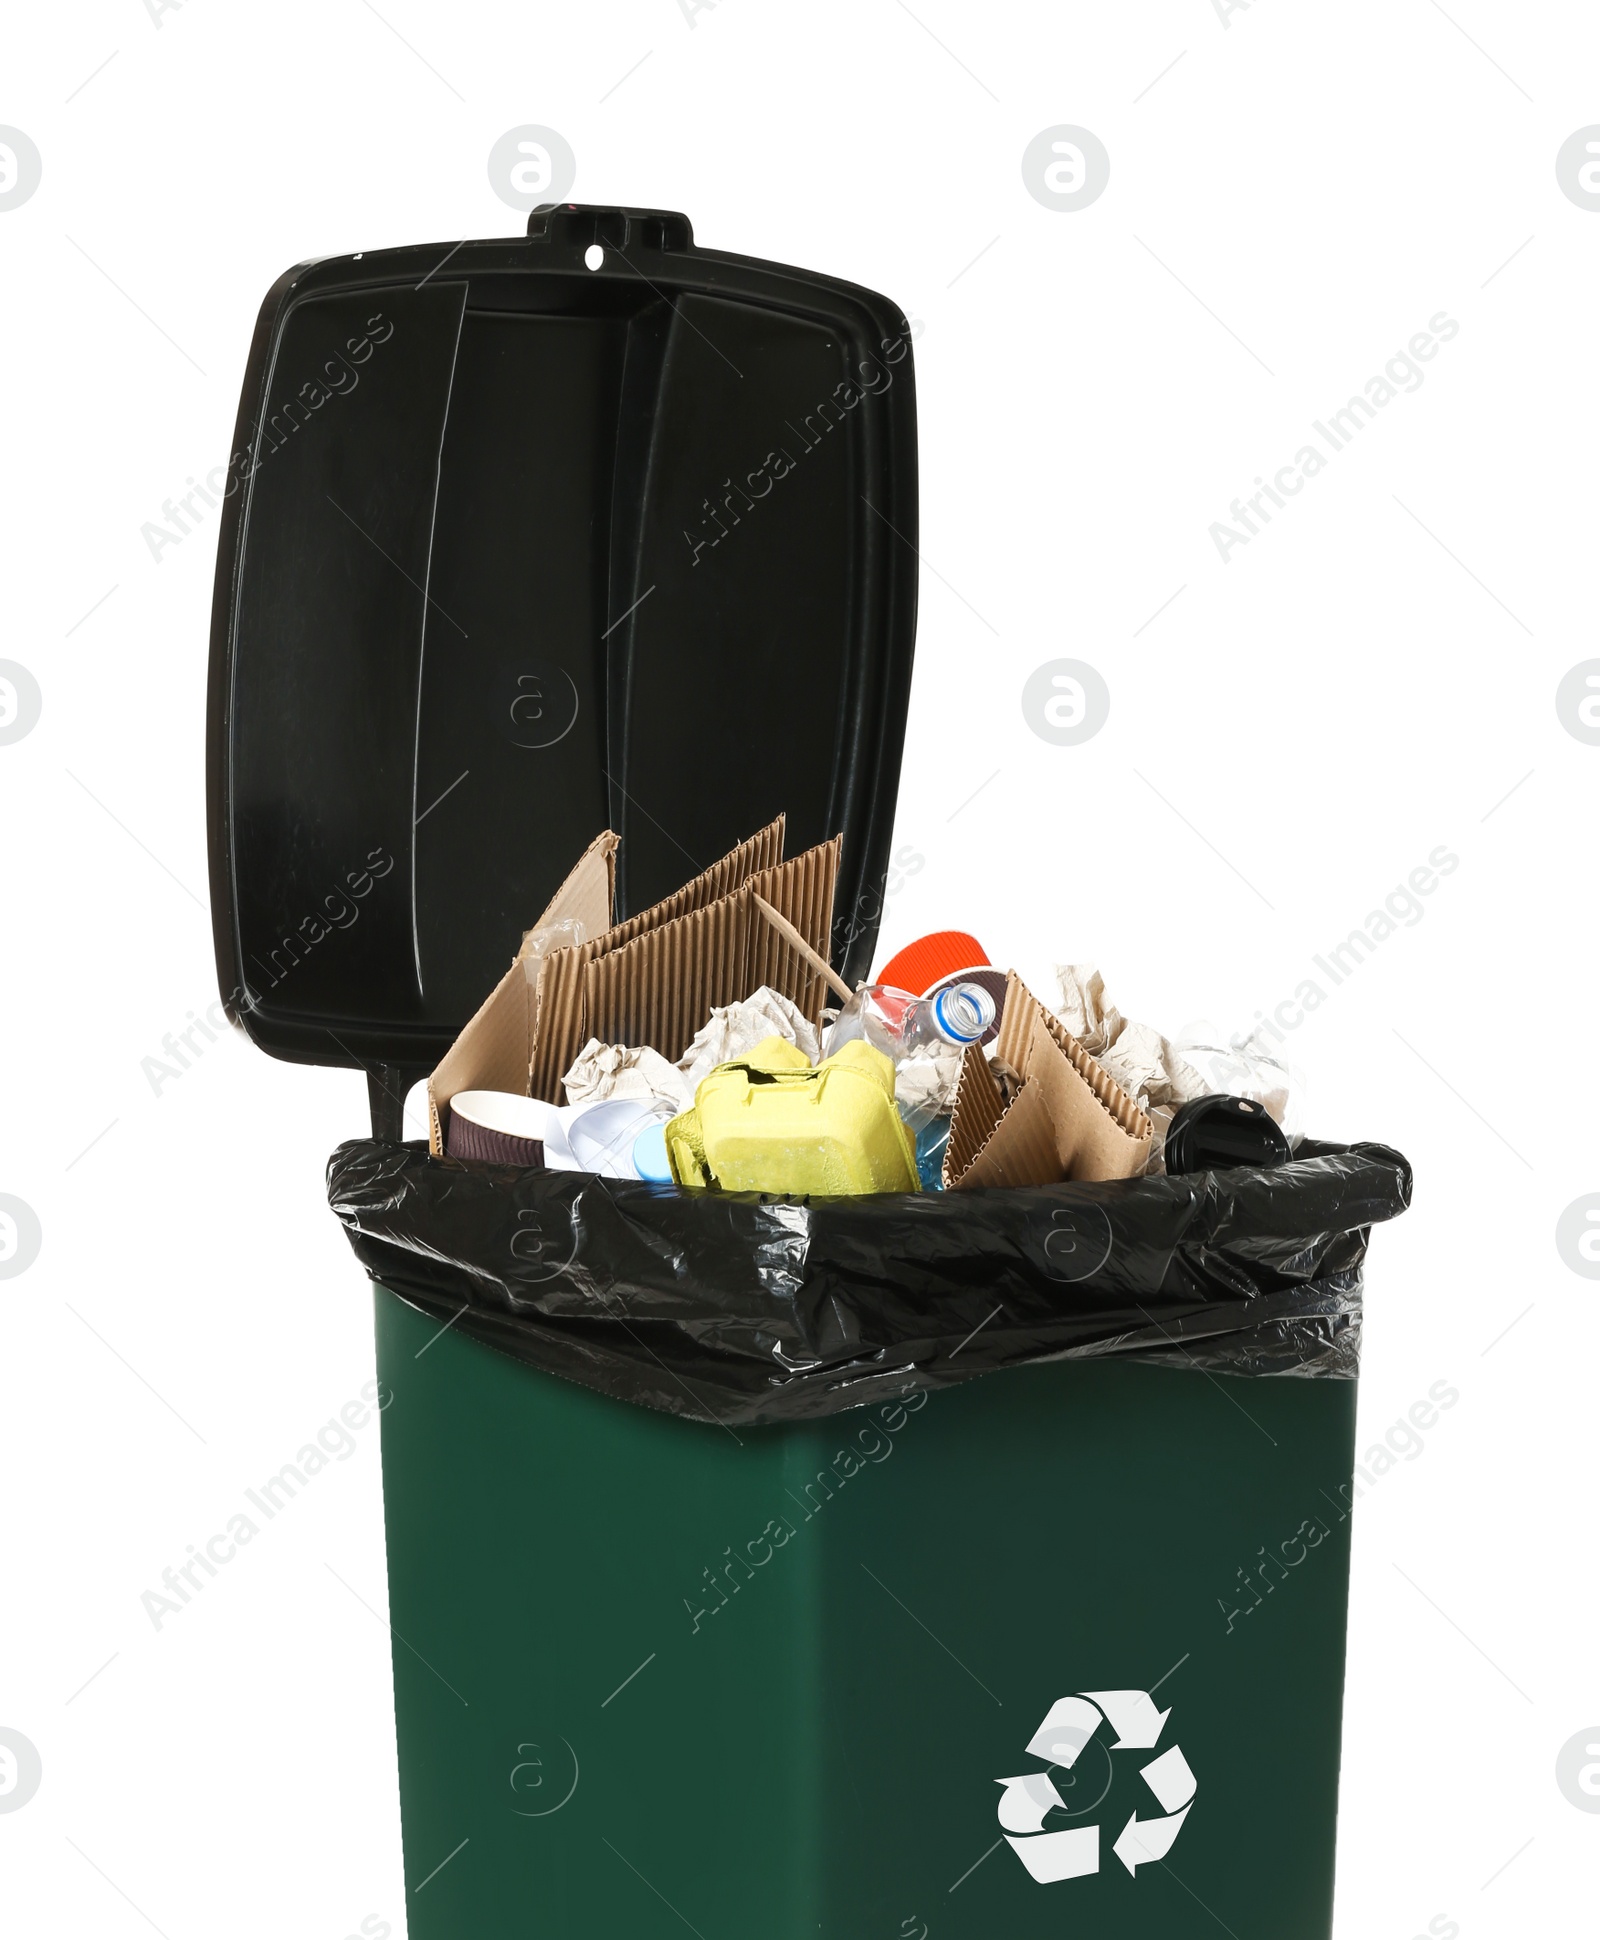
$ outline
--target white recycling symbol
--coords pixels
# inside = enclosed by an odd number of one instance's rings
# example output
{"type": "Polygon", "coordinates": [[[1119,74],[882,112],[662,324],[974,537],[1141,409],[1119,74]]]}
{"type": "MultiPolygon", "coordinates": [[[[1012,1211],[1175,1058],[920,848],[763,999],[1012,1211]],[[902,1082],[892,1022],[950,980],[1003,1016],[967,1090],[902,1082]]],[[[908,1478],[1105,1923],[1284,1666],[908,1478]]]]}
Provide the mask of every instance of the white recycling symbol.
{"type": "MultiPolygon", "coordinates": [[[[1004,1788],[997,1813],[1008,1842],[1037,1883],[1050,1883],[1097,1874],[1100,1869],[1100,1829],[1097,1824],[1044,1833],[1043,1823],[1051,1809],[1066,1807],[1047,1770],[996,1780],[1004,1788]]],[[[1026,1748],[1031,1755],[1070,1771],[1104,1719],[1119,1734],[1110,1751],[1152,1751],[1157,1745],[1171,1709],[1158,1712],[1149,1693],[1122,1689],[1077,1694],[1056,1701],[1026,1748]]],[[[1131,1876],[1140,1864],[1164,1859],[1171,1850],[1196,1795],[1197,1782],[1180,1747],[1175,1744],[1140,1770],[1163,1815],[1142,1820],[1135,1811],[1112,1848],[1131,1876]]]]}

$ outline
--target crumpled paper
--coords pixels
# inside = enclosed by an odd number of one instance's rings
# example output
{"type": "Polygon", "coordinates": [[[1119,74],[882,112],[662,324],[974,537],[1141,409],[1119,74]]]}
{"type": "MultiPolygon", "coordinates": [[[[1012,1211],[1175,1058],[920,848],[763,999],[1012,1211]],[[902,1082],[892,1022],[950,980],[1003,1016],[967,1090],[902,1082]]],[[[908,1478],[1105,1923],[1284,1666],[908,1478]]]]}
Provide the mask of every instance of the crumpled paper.
{"type": "Polygon", "coordinates": [[[584,1046],[563,1080],[569,1102],[574,1105],[612,1099],[658,1100],[670,1106],[674,1113],[688,1109],[693,1103],[693,1085],[657,1051],[649,1047],[630,1047],[605,1044],[593,1037],[584,1046]]]}
{"type": "Polygon", "coordinates": [[[920,1046],[897,1064],[895,1072],[895,1091],[897,1107],[903,1116],[915,1123],[918,1113],[931,1116],[947,1115],[953,1112],[963,1056],[961,1046],[939,1044],[920,1046]]]}
{"type": "Polygon", "coordinates": [[[1071,1033],[1148,1115],[1156,1128],[1146,1172],[1162,1172],[1165,1134],[1177,1109],[1185,1102],[1218,1089],[1183,1057],[1177,1048],[1152,1027],[1128,1021],[1106,997],[1102,976],[1094,965],[1057,964],[1056,974],[1062,998],[1056,1012],[1071,1033]]]}
{"type": "Polygon", "coordinates": [[[1193,1098],[1223,1092],[1258,1100],[1294,1143],[1299,1137],[1299,1078],[1273,1051],[1260,1030],[1229,1041],[1211,1025],[1193,1025],[1172,1042],[1151,1027],[1128,1021],[1106,998],[1103,981],[1094,965],[1058,964],[1055,970],[1062,997],[1057,1013],[1070,1031],[1150,1117],[1157,1128],[1146,1172],[1164,1171],[1162,1154],[1167,1129],[1178,1107],[1193,1098]]]}
{"type": "Polygon", "coordinates": [[[1247,1035],[1229,1038],[1209,1022],[1187,1025],[1175,1046],[1182,1056],[1206,1078],[1208,1090],[1249,1097],[1259,1101],[1295,1145],[1300,1137],[1302,1080],[1296,1071],[1273,1048],[1262,1026],[1247,1035]]]}
{"type": "Polygon", "coordinates": [[[817,1032],[793,1002],[769,986],[762,986],[749,999],[713,1009],[710,1017],[675,1066],[654,1048],[608,1045],[591,1037],[563,1079],[568,1099],[574,1104],[617,1098],[660,1099],[676,1112],[691,1108],[698,1083],[717,1065],[743,1056],[774,1034],[797,1046],[814,1065],[821,1057],[817,1032]]]}
{"type": "Polygon", "coordinates": [[[677,1065],[692,1090],[717,1065],[743,1056],[768,1037],[776,1035],[797,1046],[814,1066],[820,1059],[820,1046],[816,1030],[792,1001],[771,987],[761,986],[750,998],[724,1007],[713,1007],[709,1021],[696,1035],[677,1065]]]}

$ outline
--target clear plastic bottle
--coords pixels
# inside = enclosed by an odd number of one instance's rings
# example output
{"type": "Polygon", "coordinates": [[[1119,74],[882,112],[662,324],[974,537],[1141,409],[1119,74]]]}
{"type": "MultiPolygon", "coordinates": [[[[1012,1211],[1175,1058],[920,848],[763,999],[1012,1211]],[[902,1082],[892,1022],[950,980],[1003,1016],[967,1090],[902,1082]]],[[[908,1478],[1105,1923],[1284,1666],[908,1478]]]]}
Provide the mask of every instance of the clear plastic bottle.
{"type": "Polygon", "coordinates": [[[922,1047],[944,1044],[961,1048],[979,1041],[995,1021],[995,1003],[990,993],[977,983],[958,983],[940,990],[931,997],[918,997],[888,985],[863,985],[842,1008],[829,1033],[825,1051],[830,1055],[844,1043],[861,1036],[891,1057],[897,1065],[922,1047]]]}

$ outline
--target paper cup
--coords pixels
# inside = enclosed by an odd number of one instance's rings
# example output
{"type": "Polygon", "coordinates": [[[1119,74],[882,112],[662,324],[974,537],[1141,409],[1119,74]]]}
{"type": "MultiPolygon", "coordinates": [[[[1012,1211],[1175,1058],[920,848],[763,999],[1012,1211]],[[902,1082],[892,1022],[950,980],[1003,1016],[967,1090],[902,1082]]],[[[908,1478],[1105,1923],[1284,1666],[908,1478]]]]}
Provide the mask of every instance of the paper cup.
{"type": "Polygon", "coordinates": [[[447,1157],[542,1169],[545,1163],[545,1145],[549,1116],[554,1108],[543,1101],[509,1093],[494,1091],[463,1091],[449,1101],[449,1119],[445,1142],[447,1157]]]}

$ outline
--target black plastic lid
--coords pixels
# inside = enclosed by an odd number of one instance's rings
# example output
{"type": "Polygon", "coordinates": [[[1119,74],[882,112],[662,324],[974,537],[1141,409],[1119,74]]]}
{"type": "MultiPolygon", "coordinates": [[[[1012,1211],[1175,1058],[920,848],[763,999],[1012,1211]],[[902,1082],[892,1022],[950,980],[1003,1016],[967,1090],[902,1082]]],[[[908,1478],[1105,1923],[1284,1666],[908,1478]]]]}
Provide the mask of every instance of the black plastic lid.
{"type": "Polygon", "coordinates": [[[885,297],[811,273],[696,248],[683,215],[567,206],[534,212],[526,240],[470,241],[327,259],[289,271],[266,297],[251,350],[221,520],[208,701],[208,801],[215,942],[221,991],[261,1049],[303,1062],[428,1070],[488,992],[585,846],[607,825],[622,834],[619,914],[654,902],[783,810],[790,853],[844,830],[833,954],[847,979],[867,974],[888,863],[915,634],[917,507],[915,409],[909,329],[885,297]]]}
{"type": "Polygon", "coordinates": [[[1263,1104],[1252,1098],[1230,1094],[1208,1094],[1185,1102],[1172,1117],[1164,1142],[1163,1161],[1166,1172],[1172,1176],[1243,1166],[1262,1168],[1286,1164],[1293,1155],[1289,1140],[1263,1104]]]}

